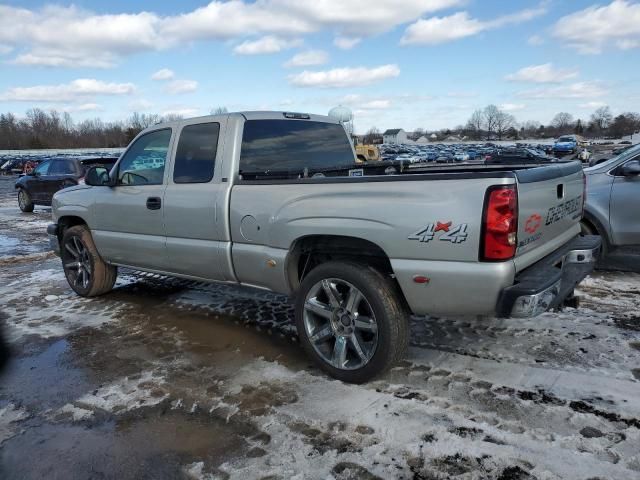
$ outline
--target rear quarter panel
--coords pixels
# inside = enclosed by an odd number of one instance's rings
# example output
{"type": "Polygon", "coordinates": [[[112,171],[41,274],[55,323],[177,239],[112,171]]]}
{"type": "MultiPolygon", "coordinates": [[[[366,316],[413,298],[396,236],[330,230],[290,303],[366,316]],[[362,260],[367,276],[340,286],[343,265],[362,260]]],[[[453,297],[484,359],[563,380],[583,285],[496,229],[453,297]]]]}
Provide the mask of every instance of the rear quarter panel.
{"type": "Polygon", "coordinates": [[[240,184],[233,187],[231,197],[230,222],[233,245],[233,261],[237,277],[241,282],[289,293],[289,284],[285,266],[289,249],[296,240],[311,235],[339,235],[367,240],[381,247],[390,259],[398,280],[415,313],[490,313],[494,309],[499,290],[513,281],[513,261],[489,265],[478,261],[483,201],[486,189],[491,185],[513,183],[513,178],[462,179],[415,181],[411,180],[352,183],[260,184],[240,184]],[[430,284],[417,290],[412,278],[417,273],[432,277],[430,284]],[[460,296],[470,291],[478,292],[469,302],[460,302],[460,296]],[[264,266],[270,260],[277,262],[274,268],[264,266]]]}

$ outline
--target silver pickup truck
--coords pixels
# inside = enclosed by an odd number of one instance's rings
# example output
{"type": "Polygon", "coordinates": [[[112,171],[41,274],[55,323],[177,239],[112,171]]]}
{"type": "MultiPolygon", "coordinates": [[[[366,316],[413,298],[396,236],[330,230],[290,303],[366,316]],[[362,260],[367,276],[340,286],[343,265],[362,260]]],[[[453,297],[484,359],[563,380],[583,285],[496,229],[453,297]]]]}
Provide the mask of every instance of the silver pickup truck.
{"type": "Polygon", "coordinates": [[[86,184],[62,190],[53,199],[53,224],[47,229],[54,249],[61,255],[65,275],[73,291],[88,297],[106,293],[113,287],[119,266],[203,281],[232,282],[294,296],[296,324],[303,349],[328,373],[344,381],[363,383],[404,356],[408,343],[408,316],[414,314],[490,315],[528,317],[562,306],[577,284],[592,270],[601,245],[599,236],[579,236],[584,197],[584,175],[579,162],[517,167],[473,165],[402,171],[382,163],[365,167],[355,163],[355,154],[344,128],[329,117],[285,112],[245,112],[198,118],[156,125],[139,134],[110,171],[100,166],[90,170],[85,177],[86,184]]]}

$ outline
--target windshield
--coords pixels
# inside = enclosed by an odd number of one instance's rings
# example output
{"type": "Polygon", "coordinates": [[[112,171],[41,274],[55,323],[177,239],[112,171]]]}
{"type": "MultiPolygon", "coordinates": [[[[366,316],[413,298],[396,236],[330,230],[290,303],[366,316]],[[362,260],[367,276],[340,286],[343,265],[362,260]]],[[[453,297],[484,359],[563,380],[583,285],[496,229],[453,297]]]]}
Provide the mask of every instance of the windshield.
{"type": "Polygon", "coordinates": [[[570,137],[560,137],[558,141],[559,142],[573,142],[575,141],[574,138],[570,137]]]}
{"type": "Polygon", "coordinates": [[[640,143],[626,150],[619,155],[615,156],[608,160],[593,167],[598,169],[602,168],[606,168],[615,164],[619,161],[624,161],[628,159],[632,158],[640,153],[640,143]]]}

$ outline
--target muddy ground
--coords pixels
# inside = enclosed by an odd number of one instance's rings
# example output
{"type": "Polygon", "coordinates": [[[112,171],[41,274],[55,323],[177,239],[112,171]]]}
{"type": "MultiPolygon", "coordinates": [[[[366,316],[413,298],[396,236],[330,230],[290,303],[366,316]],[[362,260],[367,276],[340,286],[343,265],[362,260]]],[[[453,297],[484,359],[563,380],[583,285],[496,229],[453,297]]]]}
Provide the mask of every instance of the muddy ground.
{"type": "Polygon", "coordinates": [[[640,274],[603,272],[588,278],[580,288],[582,306],[528,320],[460,318],[413,318],[410,355],[404,363],[368,385],[354,386],[332,380],[311,366],[297,343],[291,321],[293,312],[286,298],[254,290],[202,284],[122,270],[114,293],[92,300],[76,297],[64,280],[59,259],[48,253],[44,231],[51,211],[38,208],[34,214],[19,214],[10,179],[0,177],[0,310],[15,358],[0,380],[0,479],[441,479],[640,479],[640,274]]]}

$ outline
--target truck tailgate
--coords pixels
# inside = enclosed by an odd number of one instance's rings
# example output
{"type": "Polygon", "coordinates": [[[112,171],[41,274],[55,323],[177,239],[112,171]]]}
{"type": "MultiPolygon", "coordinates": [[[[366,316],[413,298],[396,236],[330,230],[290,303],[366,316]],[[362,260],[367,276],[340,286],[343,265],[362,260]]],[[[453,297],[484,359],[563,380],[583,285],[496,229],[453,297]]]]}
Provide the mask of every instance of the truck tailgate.
{"type": "Polygon", "coordinates": [[[516,269],[520,271],[554,250],[580,232],[579,224],[582,214],[582,207],[584,184],[581,162],[570,162],[517,171],[519,216],[518,233],[518,245],[516,253],[516,269]]]}

